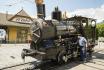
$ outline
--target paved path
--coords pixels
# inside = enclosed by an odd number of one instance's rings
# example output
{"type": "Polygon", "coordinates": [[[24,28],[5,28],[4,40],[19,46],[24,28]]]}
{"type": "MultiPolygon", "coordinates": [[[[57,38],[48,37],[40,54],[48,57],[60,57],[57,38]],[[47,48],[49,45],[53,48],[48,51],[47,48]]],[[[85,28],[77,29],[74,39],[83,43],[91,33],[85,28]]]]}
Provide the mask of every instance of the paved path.
{"type": "MultiPolygon", "coordinates": [[[[97,44],[99,45],[95,47],[95,51],[99,51],[100,52],[96,52],[93,57],[93,61],[92,62],[82,63],[78,61],[72,62],[67,65],[65,65],[61,67],[57,68],[57,70],[104,70],[104,43],[99,42],[101,43],[97,44]]],[[[2,68],[8,66],[19,64],[24,62],[23,61],[21,58],[21,52],[23,48],[29,48],[29,44],[23,44],[21,45],[8,45],[4,46],[6,45],[1,45],[0,50],[0,68],[2,68]]],[[[37,60],[29,57],[27,57],[26,60],[26,62],[36,61],[37,60]]]]}
{"type": "MultiPolygon", "coordinates": [[[[15,45],[17,44],[13,45],[9,44],[10,45],[1,45],[0,50],[0,69],[4,67],[10,66],[23,63],[23,60],[21,58],[21,53],[23,48],[29,48],[29,44],[23,44],[15,45]]],[[[37,60],[30,57],[26,57],[26,62],[29,62],[37,60]]]]}

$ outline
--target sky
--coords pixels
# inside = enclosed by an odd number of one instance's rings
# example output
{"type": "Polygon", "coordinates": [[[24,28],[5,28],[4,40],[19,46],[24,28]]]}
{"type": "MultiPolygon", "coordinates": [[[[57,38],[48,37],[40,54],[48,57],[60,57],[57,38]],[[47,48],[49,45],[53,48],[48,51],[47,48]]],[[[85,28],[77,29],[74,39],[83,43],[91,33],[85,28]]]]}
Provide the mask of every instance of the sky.
{"type": "MultiPolygon", "coordinates": [[[[67,16],[70,17],[75,15],[79,15],[93,18],[98,19],[100,22],[100,20],[104,20],[104,0],[44,0],[44,2],[46,6],[46,10],[47,18],[50,18],[51,13],[54,9],[55,6],[58,6],[61,11],[65,12],[65,11],[67,12],[67,16]]],[[[8,10],[8,13],[12,14],[16,14],[18,12],[22,9],[24,9],[30,16],[35,17],[36,15],[36,7],[35,0],[0,0],[0,12],[6,13],[8,10]]]]}

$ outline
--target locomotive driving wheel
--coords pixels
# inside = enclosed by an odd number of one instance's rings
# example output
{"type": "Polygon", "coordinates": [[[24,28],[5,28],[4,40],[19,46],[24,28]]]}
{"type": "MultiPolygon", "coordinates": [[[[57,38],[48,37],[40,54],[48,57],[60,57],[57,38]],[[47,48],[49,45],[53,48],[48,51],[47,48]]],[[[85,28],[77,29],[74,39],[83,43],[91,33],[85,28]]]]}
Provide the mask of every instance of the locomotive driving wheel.
{"type": "Polygon", "coordinates": [[[61,52],[58,56],[58,63],[61,64],[67,63],[69,59],[67,54],[65,52],[61,52]]]}

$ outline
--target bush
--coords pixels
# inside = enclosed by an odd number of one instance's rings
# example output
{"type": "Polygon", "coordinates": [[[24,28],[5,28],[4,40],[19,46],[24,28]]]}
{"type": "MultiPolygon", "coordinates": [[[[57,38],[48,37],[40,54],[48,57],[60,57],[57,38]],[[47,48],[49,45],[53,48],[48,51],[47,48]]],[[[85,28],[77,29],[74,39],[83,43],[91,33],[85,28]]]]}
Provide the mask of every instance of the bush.
{"type": "Polygon", "coordinates": [[[100,24],[97,24],[98,34],[99,37],[104,37],[104,23],[100,24]]]}

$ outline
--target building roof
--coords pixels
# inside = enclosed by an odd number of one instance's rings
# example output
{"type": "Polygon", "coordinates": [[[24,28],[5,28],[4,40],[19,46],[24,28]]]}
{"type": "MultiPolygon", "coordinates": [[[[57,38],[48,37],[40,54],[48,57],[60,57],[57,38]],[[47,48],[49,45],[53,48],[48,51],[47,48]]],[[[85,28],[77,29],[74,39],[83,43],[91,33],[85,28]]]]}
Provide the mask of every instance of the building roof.
{"type": "Polygon", "coordinates": [[[20,10],[16,15],[10,14],[5,13],[7,14],[4,13],[0,13],[0,27],[1,25],[6,26],[12,26],[25,27],[30,27],[30,24],[21,23],[10,21],[11,20],[17,16],[19,16],[26,17],[32,20],[34,18],[31,18],[22,8],[21,12],[20,10]]]}
{"type": "Polygon", "coordinates": [[[11,26],[24,27],[30,27],[30,25],[28,24],[24,24],[13,22],[8,21],[4,23],[0,23],[0,26],[11,26]]]}
{"type": "Polygon", "coordinates": [[[22,16],[31,17],[22,9],[21,11],[16,14],[17,15],[22,16]]]}
{"type": "Polygon", "coordinates": [[[31,19],[31,18],[23,9],[21,10],[16,14],[9,19],[10,20],[11,20],[17,16],[26,17],[31,19]]]}

